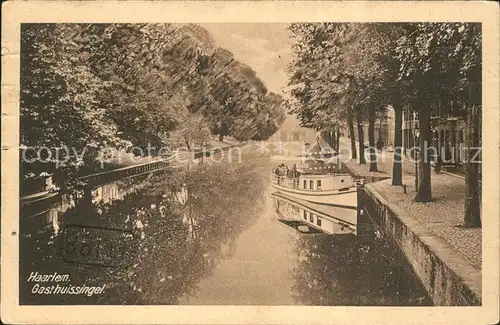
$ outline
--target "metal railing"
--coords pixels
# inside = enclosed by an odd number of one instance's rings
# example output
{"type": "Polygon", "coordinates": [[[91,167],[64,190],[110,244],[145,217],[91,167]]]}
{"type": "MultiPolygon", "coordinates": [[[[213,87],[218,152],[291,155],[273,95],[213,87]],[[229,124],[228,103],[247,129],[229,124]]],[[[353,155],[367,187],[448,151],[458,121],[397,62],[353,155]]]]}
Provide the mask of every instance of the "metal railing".
{"type": "MultiPolygon", "coordinates": [[[[144,174],[163,170],[172,166],[171,161],[173,160],[174,156],[169,157],[169,158],[141,164],[137,165],[129,166],[98,173],[92,174],[79,178],[87,183],[87,185],[94,186],[98,186],[119,180],[144,174]]],[[[193,154],[192,159],[199,159],[202,157],[207,157],[220,152],[229,150],[240,145],[232,145],[224,147],[213,148],[208,150],[195,152],[193,154]]]]}
{"type": "Polygon", "coordinates": [[[285,187],[295,189],[299,189],[299,184],[295,181],[299,179],[298,177],[290,177],[274,174],[276,173],[271,173],[271,182],[274,184],[285,187]]]}
{"type": "Polygon", "coordinates": [[[144,163],[142,164],[124,167],[103,172],[92,174],[80,178],[78,179],[86,182],[90,186],[98,186],[113,182],[118,180],[153,172],[165,169],[169,167],[170,163],[168,159],[164,159],[156,161],[144,163]]]}
{"type": "MultiPolygon", "coordinates": [[[[151,173],[166,169],[173,166],[171,163],[173,156],[166,159],[161,159],[153,161],[135,165],[123,167],[107,171],[86,175],[77,179],[84,181],[87,187],[96,187],[126,178],[138,176],[144,174],[151,173]]],[[[218,152],[230,150],[230,149],[241,146],[243,144],[238,144],[234,145],[230,145],[225,147],[214,148],[209,150],[196,152],[193,155],[193,159],[198,159],[204,156],[209,156],[218,152]]],[[[29,205],[36,201],[43,201],[54,197],[53,193],[41,193],[32,199],[27,196],[20,198],[21,205],[29,205]]]]}

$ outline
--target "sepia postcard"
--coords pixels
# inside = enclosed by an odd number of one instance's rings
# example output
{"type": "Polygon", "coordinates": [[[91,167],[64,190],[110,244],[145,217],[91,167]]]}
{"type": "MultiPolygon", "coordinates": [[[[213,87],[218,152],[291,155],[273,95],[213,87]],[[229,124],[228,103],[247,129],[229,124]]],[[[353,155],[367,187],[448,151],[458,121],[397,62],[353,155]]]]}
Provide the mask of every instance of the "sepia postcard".
{"type": "Polygon", "coordinates": [[[486,324],[499,322],[499,158],[500,154],[499,53],[499,6],[494,2],[235,1],[12,1],[3,4],[2,41],[1,322],[8,324],[486,324]]]}

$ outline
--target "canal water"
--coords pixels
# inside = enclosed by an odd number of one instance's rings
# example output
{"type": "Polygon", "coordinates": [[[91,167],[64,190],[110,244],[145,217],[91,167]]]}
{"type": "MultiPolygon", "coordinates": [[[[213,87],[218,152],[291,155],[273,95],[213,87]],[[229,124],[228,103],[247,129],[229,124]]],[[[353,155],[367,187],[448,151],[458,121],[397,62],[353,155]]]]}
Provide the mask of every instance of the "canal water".
{"type": "MultiPolygon", "coordinates": [[[[77,206],[60,215],[55,232],[53,223],[43,226],[44,215],[33,218],[22,216],[20,239],[20,304],[152,304],[233,305],[425,305],[432,304],[425,292],[402,258],[375,227],[371,227],[360,236],[348,235],[302,234],[276,220],[268,175],[275,165],[269,154],[246,148],[240,160],[221,164],[204,164],[191,167],[189,171],[176,171],[153,175],[140,181],[139,190],[129,193],[119,200],[89,207],[77,206]],[[68,259],[68,247],[74,248],[76,239],[65,237],[65,227],[75,224],[128,231],[135,237],[119,254],[120,260],[89,265],[88,260],[68,259]],[[33,271],[42,274],[69,274],[68,286],[106,286],[104,293],[93,295],[47,295],[33,292],[33,282],[28,280],[33,271]]],[[[101,238],[93,238],[86,232],[85,242],[78,244],[80,249],[96,242],[107,243],[106,230],[100,230],[101,238]]],[[[120,184],[127,189],[133,184],[120,184]]]]}
{"type": "Polygon", "coordinates": [[[183,304],[218,304],[259,305],[294,304],[293,291],[294,282],[293,267],[296,256],[296,246],[298,242],[298,237],[297,233],[274,219],[274,210],[269,192],[266,202],[266,208],[257,218],[256,222],[250,227],[244,230],[237,239],[227,256],[217,265],[211,275],[201,280],[195,293],[191,295],[184,295],[179,302],[183,304]]]}

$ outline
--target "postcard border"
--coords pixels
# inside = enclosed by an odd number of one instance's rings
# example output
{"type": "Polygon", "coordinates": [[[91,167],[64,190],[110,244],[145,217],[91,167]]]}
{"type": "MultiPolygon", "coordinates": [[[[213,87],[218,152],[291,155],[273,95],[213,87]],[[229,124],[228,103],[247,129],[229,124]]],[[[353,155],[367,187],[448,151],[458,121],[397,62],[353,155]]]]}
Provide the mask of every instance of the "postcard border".
{"type": "Polygon", "coordinates": [[[2,26],[2,157],[1,303],[2,321],[9,323],[32,323],[113,324],[132,323],[155,324],[159,323],[178,324],[238,324],[245,323],[262,324],[287,323],[300,324],[332,322],[337,323],[431,323],[493,323],[498,321],[499,295],[499,179],[499,59],[499,8],[496,3],[460,1],[448,2],[395,2],[265,1],[218,1],[161,2],[145,1],[95,1],[91,2],[49,1],[14,2],[3,3],[2,26]],[[20,23],[25,22],[259,22],[287,22],[292,21],[357,21],[361,22],[452,21],[483,22],[483,139],[483,175],[487,175],[483,181],[483,275],[482,307],[388,307],[246,306],[19,306],[18,235],[19,195],[18,173],[19,121],[19,79],[20,23]]]}

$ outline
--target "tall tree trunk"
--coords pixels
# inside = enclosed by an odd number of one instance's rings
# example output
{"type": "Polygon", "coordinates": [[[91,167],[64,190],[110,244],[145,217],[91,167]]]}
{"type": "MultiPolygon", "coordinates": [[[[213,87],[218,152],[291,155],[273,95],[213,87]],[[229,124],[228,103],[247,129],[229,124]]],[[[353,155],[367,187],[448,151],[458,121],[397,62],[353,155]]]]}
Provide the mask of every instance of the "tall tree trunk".
{"type": "Polygon", "coordinates": [[[81,197],[76,199],[76,205],[83,207],[84,207],[86,211],[87,209],[92,210],[93,208],[93,199],[92,188],[91,186],[87,184],[83,189],[82,195],[81,197]]]}
{"type": "Polygon", "coordinates": [[[341,130],[337,129],[336,134],[336,149],[335,149],[337,153],[340,153],[340,131],[341,130]]]}
{"type": "Polygon", "coordinates": [[[219,135],[219,142],[222,142],[224,138],[224,135],[220,134],[219,135]]]}
{"type": "Polygon", "coordinates": [[[332,135],[331,131],[323,131],[323,138],[325,143],[330,147],[332,146],[332,135]]]}
{"type": "Polygon", "coordinates": [[[393,162],[392,181],[392,185],[397,186],[403,186],[402,179],[402,108],[399,101],[399,96],[394,96],[395,98],[392,105],[394,110],[395,115],[394,134],[394,153],[393,162]]]}
{"type": "Polygon", "coordinates": [[[465,212],[463,226],[466,227],[481,227],[480,208],[479,170],[479,156],[475,157],[479,146],[478,132],[480,125],[479,121],[480,117],[477,107],[472,107],[467,110],[467,142],[466,146],[467,152],[466,156],[467,158],[465,172],[466,183],[465,204],[465,212]]]}
{"type": "Polygon", "coordinates": [[[331,138],[330,138],[331,140],[329,144],[329,145],[332,150],[336,150],[335,147],[336,139],[336,135],[334,130],[333,130],[331,131],[330,132],[331,138]]]}
{"type": "Polygon", "coordinates": [[[364,141],[363,122],[361,113],[358,113],[357,116],[358,137],[359,157],[359,164],[366,164],[366,161],[364,151],[364,141]]]}
{"type": "Polygon", "coordinates": [[[419,110],[419,144],[418,175],[418,190],[414,201],[423,202],[429,202],[432,200],[431,189],[431,173],[429,151],[428,149],[431,145],[432,135],[430,121],[430,111],[425,102],[421,102],[419,110]]]}
{"type": "Polygon", "coordinates": [[[368,132],[369,143],[370,149],[369,147],[370,166],[369,171],[372,172],[378,171],[377,166],[376,148],[375,137],[375,130],[376,114],[375,107],[369,107],[368,112],[369,123],[368,132]]]}
{"type": "Polygon", "coordinates": [[[322,131],[321,133],[322,139],[323,137],[324,142],[328,143],[329,141],[329,133],[326,131],[322,131]]]}
{"type": "Polygon", "coordinates": [[[352,112],[348,114],[348,125],[350,137],[351,149],[351,154],[352,159],[357,159],[356,142],[355,137],[355,133],[354,122],[352,112]]]}

